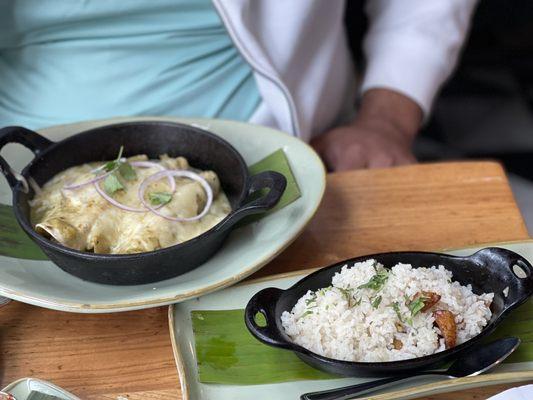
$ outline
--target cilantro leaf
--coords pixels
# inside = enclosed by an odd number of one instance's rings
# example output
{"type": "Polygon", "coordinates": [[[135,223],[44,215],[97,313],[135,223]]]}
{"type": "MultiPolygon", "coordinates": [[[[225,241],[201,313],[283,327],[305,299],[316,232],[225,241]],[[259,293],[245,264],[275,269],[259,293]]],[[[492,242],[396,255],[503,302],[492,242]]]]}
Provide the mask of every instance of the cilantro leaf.
{"type": "Polygon", "coordinates": [[[135,171],[131,165],[127,162],[119,162],[119,164],[118,171],[123,178],[129,181],[135,180],[137,177],[137,175],[135,171]]]}
{"type": "Polygon", "coordinates": [[[310,306],[309,305],[316,302],[317,296],[315,293],[313,293],[310,298],[305,300],[306,306],[310,306]]]}
{"type": "Polygon", "coordinates": [[[425,305],[425,301],[429,300],[428,299],[428,298],[421,296],[410,302],[412,303],[408,305],[409,310],[411,311],[411,315],[414,317],[416,315],[423,309],[425,305]]]}
{"type": "Polygon", "coordinates": [[[397,316],[401,323],[402,321],[403,323],[403,317],[402,317],[400,309],[399,304],[398,302],[394,302],[393,304],[392,302],[392,307],[396,313],[397,316]]]}
{"type": "Polygon", "coordinates": [[[117,157],[115,160],[107,162],[108,163],[104,164],[104,170],[107,172],[109,172],[119,167],[120,159],[121,159],[124,147],[125,146],[121,146],[117,157]]]}
{"type": "Polygon", "coordinates": [[[327,293],[326,292],[330,291],[333,287],[334,286],[329,286],[318,290],[316,293],[319,295],[323,296],[327,293]]]}
{"type": "Polygon", "coordinates": [[[117,165],[117,163],[114,159],[113,161],[110,161],[105,164],[104,164],[103,168],[105,172],[110,172],[116,169],[117,165]]]}
{"type": "Polygon", "coordinates": [[[381,290],[388,278],[388,272],[386,271],[382,271],[384,272],[379,272],[374,275],[368,282],[359,286],[358,285],[358,289],[368,288],[377,291],[381,290]]]}
{"type": "Polygon", "coordinates": [[[153,192],[148,194],[149,198],[149,199],[152,205],[161,205],[166,204],[170,202],[172,198],[172,194],[167,192],[153,192]]]}
{"type": "Polygon", "coordinates": [[[336,287],[345,298],[348,303],[349,305],[350,303],[351,294],[349,289],[345,289],[340,287],[336,287]]]}
{"type": "Polygon", "coordinates": [[[371,304],[373,308],[377,309],[380,303],[381,303],[382,297],[383,296],[378,296],[374,298],[371,304]]]}
{"type": "Polygon", "coordinates": [[[116,191],[125,189],[124,188],[124,187],[118,178],[115,174],[109,174],[105,179],[103,183],[104,189],[107,193],[111,195],[115,193],[116,191]]]}

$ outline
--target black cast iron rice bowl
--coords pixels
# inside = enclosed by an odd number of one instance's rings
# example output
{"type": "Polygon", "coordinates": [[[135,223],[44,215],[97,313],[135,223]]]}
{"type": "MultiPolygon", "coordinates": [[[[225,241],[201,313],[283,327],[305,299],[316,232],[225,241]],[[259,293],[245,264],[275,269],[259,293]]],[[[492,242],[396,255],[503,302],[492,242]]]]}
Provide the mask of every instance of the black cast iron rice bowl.
{"type": "Polygon", "coordinates": [[[480,344],[509,314],[513,310],[528,300],[533,293],[533,268],[527,260],[514,252],[500,248],[485,248],[469,256],[460,257],[437,253],[417,252],[400,252],[376,254],[347,260],[319,270],[305,277],[288,289],[266,288],[255,294],[248,303],[245,310],[245,323],[250,332],[261,342],[274,347],[291,350],[301,359],[313,367],[330,373],[348,376],[382,376],[408,374],[416,371],[438,367],[456,357],[467,349],[480,344]],[[449,349],[427,356],[406,360],[386,362],[352,362],[333,359],[316,354],[294,343],[285,332],[281,322],[281,313],[292,310],[298,300],[309,290],[315,290],[329,286],[332,278],[346,264],[351,265],[369,259],[375,259],[389,269],[400,262],[410,264],[415,268],[442,265],[454,274],[452,279],[463,285],[471,284],[473,292],[477,294],[493,292],[494,298],[491,305],[492,317],[481,333],[466,342],[449,349]],[[258,312],[264,315],[266,322],[266,326],[259,326],[255,319],[258,312]]]}
{"type": "Polygon", "coordinates": [[[67,272],[82,279],[105,284],[122,285],[144,284],[163,280],[183,274],[202,264],[216,252],[237,222],[249,215],[265,212],[277,204],[287,186],[285,176],[274,171],[266,171],[250,177],[247,167],[241,155],[226,141],[211,133],[193,126],[168,122],[151,121],[107,125],[76,134],[58,142],[53,142],[30,130],[20,127],[7,127],[0,130],[0,151],[7,143],[19,143],[31,150],[36,157],[20,172],[27,181],[31,176],[40,187],[64,169],[89,162],[115,159],[119,147],[123,144],[125,157],[142,153],[153,159],[165,153],[172,157],[184,156],[194,168],[216,171],[233,211],[214,227],[197,237],[180,244],[154,251],[134,254],[97,254],[74,250],[47,239],[35,232],[31,223],[29,201],[34,195],[34,191],[13,171],[4,158],[0,157],[0,169],[11,187],[14,213],[18,222],[27,235],[33,240],[54,263],[67,272]]]}

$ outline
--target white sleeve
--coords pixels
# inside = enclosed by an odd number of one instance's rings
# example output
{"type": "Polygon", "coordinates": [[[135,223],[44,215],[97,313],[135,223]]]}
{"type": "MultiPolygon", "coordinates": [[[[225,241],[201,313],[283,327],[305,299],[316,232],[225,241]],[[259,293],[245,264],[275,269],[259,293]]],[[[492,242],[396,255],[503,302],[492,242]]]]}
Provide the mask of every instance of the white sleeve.
{"type": "Polygon", "coordinates": [[[368,0],[367,11],[370,22],[369,30],[364,41],[364,47],[367,63],[361,90],[365,91],[374,88],[388,88],[399,92],[411,98],[421,106],[426,116],[429,112],[434,98],[441,85],[450,75],[457,61],[459,52],[467,32],[472,14],[478,0],[368,0]]]}

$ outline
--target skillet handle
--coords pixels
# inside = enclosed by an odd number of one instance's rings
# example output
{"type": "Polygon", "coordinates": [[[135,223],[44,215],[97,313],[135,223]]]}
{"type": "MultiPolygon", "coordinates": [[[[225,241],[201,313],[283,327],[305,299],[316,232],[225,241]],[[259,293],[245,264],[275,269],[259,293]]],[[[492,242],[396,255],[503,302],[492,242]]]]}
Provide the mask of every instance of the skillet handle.
{"type": "MultiPolygon", "coordinates": [[[[10,143],[18,143],[28,148],[37,156],[48,147],[55,143],[51,141],[33,131],[22,127],[15,126],[11,126],[0,129],[0,150],[6,145],[10,143]]],[[[15,173],[14,171],[3,157],[0,156],[0,170],[8,182],[13,191],[18,183],[22,181],[19,174],[15,173]]],[[[22,186],[26,189],[26,184],[24,181],[22,186]]]]}
{"type": "Polygon", "coordinates": [[[489,266],[491,262],[498,261],[504,264],[504,266],[510,270],[510,274],[514,280],[515,290],[510,290],[508,300],[515,305],[523,304],[533,293],[533,266],[527,259],[512,251],[502,248],[493,247],[480,250],[474,255],[483,260],[484,259],[489,266]],[[515,266],[522,271],[515,272],[515,266]]]}
{"type": "Polygon", "coordinates": [[[283,290],[276,288],[266,288],[255,294],[248,303],[245,310],[245,324],[249,331],[260,341],[268,345],[280,348],[290,349],[293,346],[281,335],[276,323],[275,308],[277,302],[283,290]],[[258,313],[262,314],[265,318],[266,322],[266,326],[259,326],[256,321],[255,318],[258,313]]]}
{"type": "Polygon", "coordinates": [[[512,251],[509,260],[509,267],[517,281],[519,287],[522,291],[516,301],[516,302],[520,304],[526,301],[533,293],[533,267],[529,261],[523,257],[513,252],[512,251]],[[515,266],[520,270],[519,274],[514,270],[515,266]]]}
{"type": "Polygon", "coordinates": [[[269,189],[268,193],[244,205],[233,212],[219,225],[217,229],[224,230],[234,225],[247,216],[264,212],[269,210],[276,206],[281,198],[286,188],[287,182],[284,175],[275,171],[264,171],[249,178],[247,183],[248,189],[248,197],[253,195],[264,189],[269,189]]]}

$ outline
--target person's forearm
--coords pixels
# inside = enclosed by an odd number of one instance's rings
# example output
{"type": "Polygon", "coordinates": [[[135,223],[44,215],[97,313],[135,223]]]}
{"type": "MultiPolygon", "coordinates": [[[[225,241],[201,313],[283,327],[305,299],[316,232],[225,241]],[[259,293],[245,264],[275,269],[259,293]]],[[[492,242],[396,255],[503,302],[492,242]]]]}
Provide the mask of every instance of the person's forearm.
{"type": "Polygon", "coordinates": [[[423,116],[422,110],[418,104],[406,96],[392,90],[386,89],[372,89],[365,92],[362,97],[361,104],[356,119],[358,122],[378,127],[379,125],[387,129],[394,129],[411,139],[416,135],[420,128],[423,116]]]}

